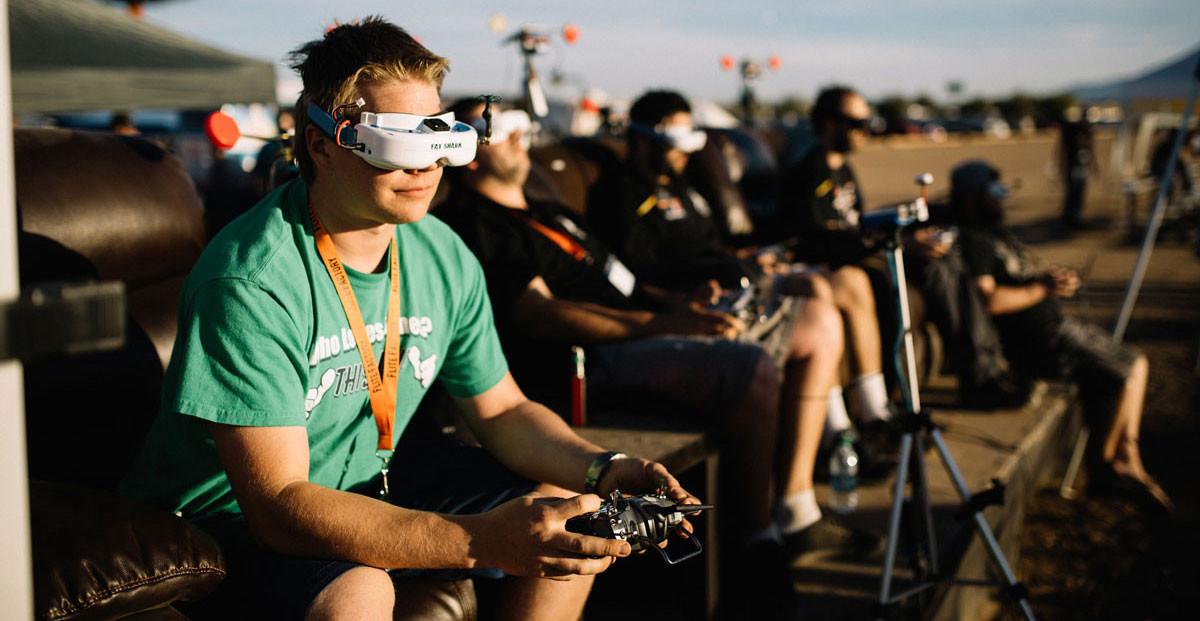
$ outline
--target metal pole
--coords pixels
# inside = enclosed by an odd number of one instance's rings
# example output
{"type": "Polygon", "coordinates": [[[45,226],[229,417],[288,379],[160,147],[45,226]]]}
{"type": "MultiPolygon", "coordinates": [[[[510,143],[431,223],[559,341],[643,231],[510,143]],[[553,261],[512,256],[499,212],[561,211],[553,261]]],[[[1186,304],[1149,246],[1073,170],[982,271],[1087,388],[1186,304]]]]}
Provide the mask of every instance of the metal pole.
{"type": "MultiPolygon", "coordinates": [[[[0,601],[4,602],[4,617],[16,619],[33,618],[33,591],[30,525],[23,392],[22,366],[18,360],[0,361],[0,496],[5,499],[0,511],[0,565],[4,569],[4,579],[0,581],[0,601]]],[[[19,291],[15,188],[13,163],[11,90],[10,79],[8,5],[7,0],[0,0],[0,302],[16,297],[19,291]]]]}
{"type": "Polygon", "coordinates": [[[1156,237],[1164,215],[1166,204],[1166,197],[1178,158],[1178,151],[1189,126],[1192,111],[1195,106],[1198,92],[1200,88],[1200,58],[1198,58],[1193,84],[1183,114],[1180,129],[1175,138],[1165,172],[1158,191],[1154,209],[1148,224],[1137,260],[1135,264],[1113,333],[1113,341],[1120,343],[1123,339],[1131,314],[1142,284],[1156,237]]]}

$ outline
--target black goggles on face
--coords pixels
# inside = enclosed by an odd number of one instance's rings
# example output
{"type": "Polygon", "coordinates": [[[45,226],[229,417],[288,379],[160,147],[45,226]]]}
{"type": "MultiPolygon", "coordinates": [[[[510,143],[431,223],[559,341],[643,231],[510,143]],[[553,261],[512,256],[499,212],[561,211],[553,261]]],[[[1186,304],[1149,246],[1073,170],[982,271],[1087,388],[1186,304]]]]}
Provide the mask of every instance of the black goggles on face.
{"type": "Polygon", "coordinates": [[[869,129],[870,125],[870,118],[860,118],[851,116],[844,114],[839,114],[838,118],[840,122],[850,129],[856,129],[865,131],[869,129]]]}

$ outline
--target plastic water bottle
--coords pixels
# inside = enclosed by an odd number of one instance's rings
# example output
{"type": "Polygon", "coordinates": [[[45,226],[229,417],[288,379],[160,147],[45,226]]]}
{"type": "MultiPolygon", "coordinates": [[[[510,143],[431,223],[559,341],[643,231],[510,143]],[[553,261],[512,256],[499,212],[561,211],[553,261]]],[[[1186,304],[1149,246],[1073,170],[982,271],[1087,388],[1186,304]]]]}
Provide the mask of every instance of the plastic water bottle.
{"type": "Polygon", "coordinates": [[[852,444],[852,438],[847,434],[842,434],[838,448],[831,455],[829,468],[832,493],[831,506],[832,510],[838,513],[848,513],[854,510],[858,504],[857,483],[857,477],[859,461],[858,456],[852,444]]]}

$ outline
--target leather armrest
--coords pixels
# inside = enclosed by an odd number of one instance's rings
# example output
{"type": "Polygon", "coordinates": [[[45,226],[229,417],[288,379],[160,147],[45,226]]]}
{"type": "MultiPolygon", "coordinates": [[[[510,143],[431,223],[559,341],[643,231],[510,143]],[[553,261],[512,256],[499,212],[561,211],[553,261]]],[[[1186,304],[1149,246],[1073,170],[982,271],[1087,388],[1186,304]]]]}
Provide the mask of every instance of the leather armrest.
{"type": "Polygon", "coordinates": [[[414,578],[394,578],[393,582],[395,593],[395,604],[393,621],[471,621],[479,618],[478,605],[474,588],[471,580],[450,581],[414,578]]]}
{"type": "Polygon", "coordinates": [[[30,491],[36,619],[111,619],[151,609],[176,601],[194,601],[210,593],[225,576],[225,565],[220,549],[210,537],[181,518],[108,493],[49,482],[31,481],[30,491]]]}

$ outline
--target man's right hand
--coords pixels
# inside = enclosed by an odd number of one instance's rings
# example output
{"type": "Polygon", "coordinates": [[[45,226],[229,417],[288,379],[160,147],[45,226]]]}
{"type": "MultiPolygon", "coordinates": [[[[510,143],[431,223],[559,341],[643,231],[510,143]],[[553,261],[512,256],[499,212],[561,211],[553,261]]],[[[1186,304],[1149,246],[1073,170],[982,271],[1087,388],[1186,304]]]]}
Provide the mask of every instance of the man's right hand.
{"type": "Polygon", "coordinates": [[[1067,298],[1071,297],[1075,294],[1079,287],[1081,282],[1077,272],[1070,268],[1059,266],[1054,266],[1047,271],[1043,277],[1045,283],[1052,295],[1067,298]]]}
{"type": "Polygon", "coordinates": [[[656,314],[647,326],[647,333],[657,335],[681,335],[716,336],[733,339],[745,330],[745,323],[730,314],[714,311],[697,302],[692,302],[673,309],[669,312],[656,314]]]}
{"type": "Polygon", "coordinates": [[[483,531],[472,545],[472,552],[479,560],[479,566],[496,567],[511,575],[527,576],[563,580],[575,575],[597,574],[607,569],[616,559],[630,555],[630,546],[627,542],[572,533],[565,530],[565,523],[569,518],[598,510],[602,504],[600,498],[592,493],[565,499],[524,496],[505,503],[481,516],[483,531]]]}

